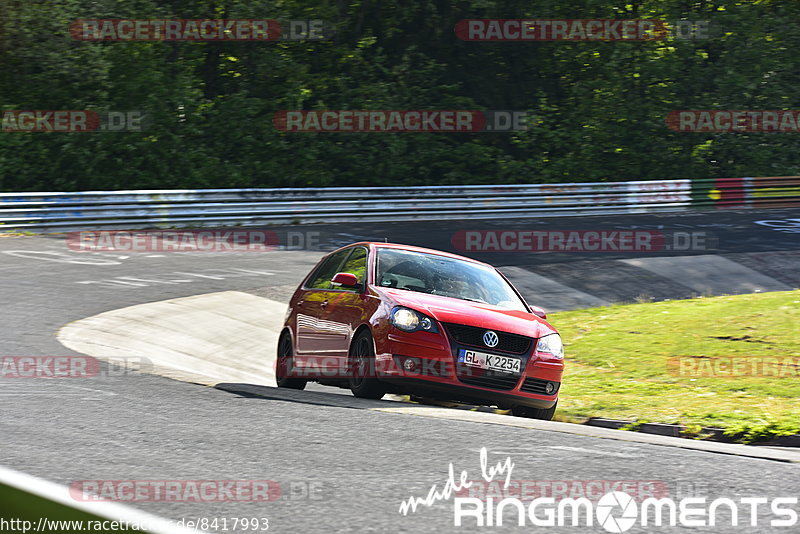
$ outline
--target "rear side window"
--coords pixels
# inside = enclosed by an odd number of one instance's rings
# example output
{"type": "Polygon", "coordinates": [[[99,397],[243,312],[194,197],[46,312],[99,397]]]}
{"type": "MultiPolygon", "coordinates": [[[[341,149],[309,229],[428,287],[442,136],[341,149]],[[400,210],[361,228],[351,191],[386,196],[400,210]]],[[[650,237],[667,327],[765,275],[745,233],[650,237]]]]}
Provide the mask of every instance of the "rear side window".
{"type": "Polygon", "coordinates": [[[310,289],[332,289],[331,280],[336,273],[339,272],[339,268],[346,256],[350,254],[353,249],[345,249],[330,256],[319,266],[312,276],[306,287],[310,289]]]}

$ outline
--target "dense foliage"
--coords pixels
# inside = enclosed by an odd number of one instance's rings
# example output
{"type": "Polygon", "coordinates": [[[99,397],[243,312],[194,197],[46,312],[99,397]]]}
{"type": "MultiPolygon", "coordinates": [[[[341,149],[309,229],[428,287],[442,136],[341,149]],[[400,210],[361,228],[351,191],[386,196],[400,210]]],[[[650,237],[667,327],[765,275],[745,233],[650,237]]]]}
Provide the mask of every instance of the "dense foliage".
{"type": "Polygon", "coordinates": [[[628,3],[603,0],[372,0],[325,2],[289,0],[1,0],[0,7],[0,105],[4,110],[41,109],[147,110],[152,124],[140,133],[0,133],[0,191],[439,184],[558,182],[800,174],[797,153],[799,133],[679,133],[668,130],[663,120],[669,111],[684,109],[800,109],[800,3],[793,0],[632,0],[628,3]],[[315,42],[85,42],[70,38],[69,22],[93,18],[230,18],[323,19],[337,25],[335,39],[315,42]],[[538,118],[530,131],[515,133],[285,133],[272,127],[273,112],[290,109],[510,109],[531,111],[538,118]],[[463,18],[641,18],[710,20],[712,39],[640,42],[465,42],[454,36],[454,23],[463,18]]]}

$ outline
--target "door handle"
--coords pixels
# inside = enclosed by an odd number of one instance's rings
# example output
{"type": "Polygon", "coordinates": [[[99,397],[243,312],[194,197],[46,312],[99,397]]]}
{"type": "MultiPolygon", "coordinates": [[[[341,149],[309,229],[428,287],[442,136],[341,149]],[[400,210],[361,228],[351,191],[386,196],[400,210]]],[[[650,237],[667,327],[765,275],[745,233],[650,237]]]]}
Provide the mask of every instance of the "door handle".
{"type": "Polygon", "coordinates": [[[323,308],[327,307],[328,303],[327,299],[326,301],[324,301],[319,305],[323,308]]]}

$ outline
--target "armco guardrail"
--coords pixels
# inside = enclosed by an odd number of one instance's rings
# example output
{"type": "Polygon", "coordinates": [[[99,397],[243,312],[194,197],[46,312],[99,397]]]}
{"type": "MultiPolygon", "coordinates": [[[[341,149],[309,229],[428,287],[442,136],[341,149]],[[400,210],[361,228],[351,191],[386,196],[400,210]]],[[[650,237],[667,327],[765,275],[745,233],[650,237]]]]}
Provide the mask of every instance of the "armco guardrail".
{"type": "Polygon", "coordinates": [[[72,533],[82,531],[105,532],[147,532],[155,534],[196,534],[197,530],[185,528],[176,522],[149,514],[115,502],[90,502],[78,501],[71,496],[69,488],[0,466],[0,532],[72,533]]]}
{"type": "Polygon", "coordinates": [[[478,218],[513,218],[688,210],[693,207],[735,207],[800,205],[800,177],[776,177],[772,178],[748,178],[547,184],[451,186],[343,188],[216,189],[196,190],[102,191],[67,193],[0,193],[0,229],[53,231],[102,227],[135,228],[240,225],[248,226],[282,223],[420,220],[478,218]]]}

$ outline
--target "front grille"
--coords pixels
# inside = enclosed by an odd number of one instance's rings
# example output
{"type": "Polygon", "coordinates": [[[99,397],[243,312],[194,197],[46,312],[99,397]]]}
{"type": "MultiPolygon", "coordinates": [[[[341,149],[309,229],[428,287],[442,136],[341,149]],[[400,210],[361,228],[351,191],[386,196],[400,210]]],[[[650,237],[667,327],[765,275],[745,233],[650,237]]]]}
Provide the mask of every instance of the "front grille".
{"type": "Polygon", "coordinates": [[[530,377],[525,380],[519,391],[529,393],[543,395],[552,395],[556,393],[560,387],[560,383],[554,381],[556,388],[553,392],[548,394],[546,391],[546,386],[549,381],[530,377]]]}
{"type": "Polygon", "coordinates": [[[497,347],[487,347],[483,341],[483,336],[487,329],[483,328],[447,323],[445,326],[451,337],[459,344],[482,348],[494,351],[505,352],[515,354],[524,354],[529,352],[532,342],[532,338],[520,335],[503,332],[495,331],[499,341],[497,347]]]}
{"type": "Polygon", "coordinates": [[[500,390],[509,390],[514,388],[519,380],[519,375],[512,375],[490,371],[486,370],[482,376],[476,376],[476,371],[472,370],[469,374],[458,373],[458,379],[463,383],[476,386],[500,390]]]}

